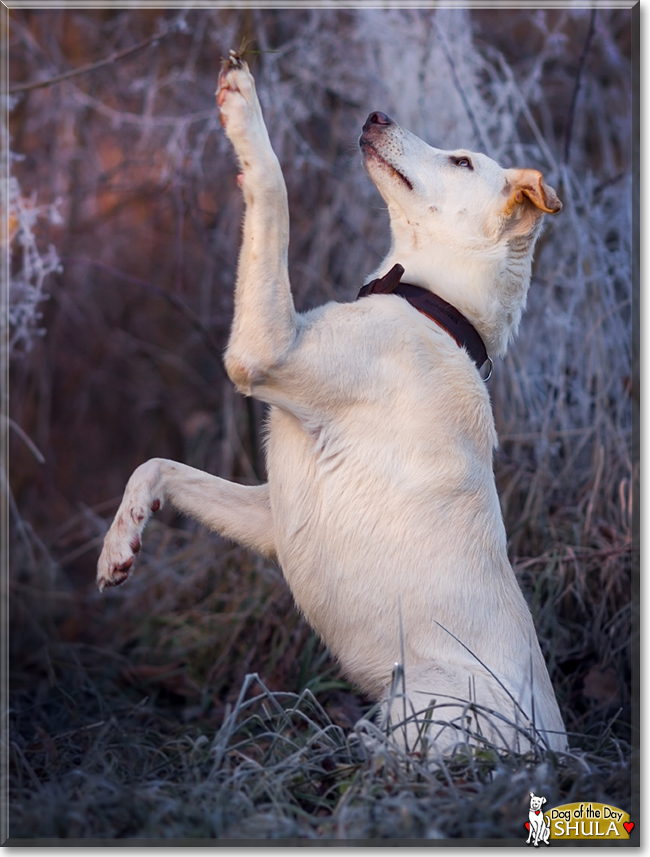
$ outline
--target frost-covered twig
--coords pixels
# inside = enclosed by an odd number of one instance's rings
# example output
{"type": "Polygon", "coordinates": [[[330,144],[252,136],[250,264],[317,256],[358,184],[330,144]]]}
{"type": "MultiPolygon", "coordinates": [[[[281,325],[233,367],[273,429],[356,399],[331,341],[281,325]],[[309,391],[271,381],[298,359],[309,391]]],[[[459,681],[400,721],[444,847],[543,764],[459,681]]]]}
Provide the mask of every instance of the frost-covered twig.
{"type": "Polygon", "coordinates": [[[41,315],[39,306],[47,297],[44,287],[47,276],[62,269],[56,249],[50,244],[46,250],[39,249],[35,230],[38,219],[47,218],[53,223],[60,223],[59,201],[48,205],[37,205],[35,193],[28,198],[23,196],[17,179],[11,175],[8,179],[8,204],[9,236],[15,257],[13,261],[16,269],[10,277],[6,345],[9,355],[31,348],[34,337],[42,335],[44,331],[39,326],[41,315]]]}

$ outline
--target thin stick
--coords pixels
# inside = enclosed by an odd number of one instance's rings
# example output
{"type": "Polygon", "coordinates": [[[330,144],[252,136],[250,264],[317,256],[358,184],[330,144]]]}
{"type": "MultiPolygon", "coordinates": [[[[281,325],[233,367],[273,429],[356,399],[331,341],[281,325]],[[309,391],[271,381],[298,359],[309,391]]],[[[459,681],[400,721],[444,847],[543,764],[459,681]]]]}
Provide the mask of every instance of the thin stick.
{"type": "Polygon", "coordinates": [[[433,22],[440,42],[446,57],[456,89],[460,97],[469,119],[472,125],[475,136],[482,151],[488,152],[490,147],[481,130],[480,126],[472,109],[459,77],[457,71],[452,55],[444,35],[435,18],[433,22]]]}
{"type": "MultiPolygon", "coordinates": [[[[405,651],[404,630],[402,612],[402,598],[401,591],[398,595],[398,609],[399,623],[400,645],[402,676],[401,674],[402,686],[403,712],[405,722],[407,718],[407,701],[405,679],[405,651]]],[[[408,750],[407,729],[405,725],[404,730],[404,737],[405,745],[408,750]]]]}
{"type": "Polygon", "coordinates": [[[567,121],[567,126],[565,134],[564,164],[568,164],[572,137],[574,117],[578,94],[581,84],[582,74],[587,55],[589,51],[595,29],[596,11],[595,6],[591,12],[589,29],[580,58],[571,104],[567,121]]]}
{"type": "Polygon", "coordinates": [[[40,464],[44,464],[46,460],[43,455],[21,427],[12,419],[8,417],[2,417],[6,422],[19,436],[28,447],[40,464]]]}
{"type": "Polygon", "coordinates": [[[45,80],[21,84],[9,89],[9,95],[15,95],[41,88],[46,88],[71,78],[88,73],[118,61],[140,50],[145,47],[162,39],[171,33],[173,28],[169,27],[166,31],[161,31],[129,48],[113,53],[109,57],[87,65],[61,74],[45,80]]]}

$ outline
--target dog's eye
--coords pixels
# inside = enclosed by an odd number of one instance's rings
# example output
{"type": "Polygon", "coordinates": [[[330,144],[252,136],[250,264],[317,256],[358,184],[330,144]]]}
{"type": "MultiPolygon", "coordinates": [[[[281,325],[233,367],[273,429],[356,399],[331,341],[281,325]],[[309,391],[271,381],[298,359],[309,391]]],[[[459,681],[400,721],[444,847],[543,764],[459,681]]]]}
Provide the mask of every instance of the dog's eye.
{"type": "Polygon", "coordinates": [[[452,155],[451,161],[457,166],[464,167],[473,170],[473,166],[471,161],[467,156],[453,157],[452,155]]]}

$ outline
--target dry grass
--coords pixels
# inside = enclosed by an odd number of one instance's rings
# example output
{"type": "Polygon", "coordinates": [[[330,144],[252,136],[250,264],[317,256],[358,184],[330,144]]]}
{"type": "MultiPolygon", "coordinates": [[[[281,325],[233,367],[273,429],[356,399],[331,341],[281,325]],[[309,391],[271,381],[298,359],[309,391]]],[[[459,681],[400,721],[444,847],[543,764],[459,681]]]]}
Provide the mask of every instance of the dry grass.
{"type": "Polygon", "coordinates": [[[632,410],[638,407],[637,357],[631,346],[632,291],[630,11],[489,11],[427,10],[40,10],[12,12],[12,79],[33,80],[91,63],[148,38],[163,21],[168,36],[94,72],[20,96],[10,113],[16,196],[11,323],[11,601],[10,832],[12,837],[111,838],[521,838],[529,790],[544,794],[550,803],[598,799],[633,810],[633,574],[638,454],[632,450],[632,410]],[[548,225],[538,251],[528,309],[517,341],[489,383],[501,442],[495,466],[513,562],[531,608],[571,737],[570,754],[529,757],[468,749],[434,771],[395,749],[370,723],[370,702],[358,697],[297,613],[278,568],[168,515],[149,526],[136,574],[126,587],[100,597],[92,585],[98,548],[131,470],[148,456],[168,456],[245,483],[263,479],[263,408],[234,395],[220,362],[230,321],[241,208],[232,158],[212,106],[220,58],[246,35],[262,53],[251,55],[271,136],[287,176],[292,218],[291,275],[299,310],[332,299],[349,299],[386,250],[387,222],[355,151],[358,130],[369,110],[382,109],[434,144],[475,146],[505,164],[538,167],[563,198],[564,211],[548,225]]]}
{"type": "MultiPolygon", "coordinates": [[[[126,838],[520,838],[528,791],[544,794],[551,804],[598,799],[631,810],[629,657],[629,600],[614,587],[597,599],[604,557],[595,550],[577,557],[561,550],[519,565],[571,734],[570,754],[498,754],[488,747],[468,749],[431,771],[416,752],[406,756],[373,725],[371,704],[357,698],[295,610],[277,570],[238,549],[217,554],[215,537],[180,531],[154,524],[137,575],[129,586],[103,597],[90,592],[81,603],[78,591],[47,579],[15,586],[13,595],[14,645],[13,665],[11,833],[12,837],[126,838]],[[616,684],[593,680],[594,669],[605,659],[616,666],[616,684]]],[[[612,567],[624,569],[626,559],[610,557],[612,567]]]]}
{"type": "MultiPolygon", "coordinates": [[[[13,611],[20,634],[20,663],[14,670],[15,691],[12,715],[11,833],[12,837],[349,838],[520,838],[528,791],[543,793],[551,804],[590,799],[630,808],[630,751],[622,719],[605,723],[602,715],[583,716],[581,733],[573,735],[569,754],[499,754],[487,748],[469,748],[432,770],[416,752],[406,756],[373,725],[370,706],[356,700],[321,649],[309,650],[313,637],[292,610],[274,569],[256,567],[246,555],[224,557],[219,567],[205,561],[214,540],[198,537],[191,549],[159,526],[148,541],[148,555],[132,587],[110,594],[108,603],[94,596],[84,604],[84,628],[65,627],[76,593],[55,591],[47,580],[36,590],[17,586],[13,611]],[[241,681],[237,671],[259,667],[279,686],[295,691],[271,690],[255,672],[241,681]],[[156,570],[154,545],[157,539],[167,544],[165,569],[156,570]],[[29,606],[33,626],[28,640],[18,605],[29,606]],[[243,574],[247,595],[232,596],[234,573],[243,574]]],[[[583,642],[565,621],[559,647],[583,642]]],[[[568,676],[559,694],[578,691],[568,676]]],[[[555,579],[546,568],[545,583],[555,579]]]]}

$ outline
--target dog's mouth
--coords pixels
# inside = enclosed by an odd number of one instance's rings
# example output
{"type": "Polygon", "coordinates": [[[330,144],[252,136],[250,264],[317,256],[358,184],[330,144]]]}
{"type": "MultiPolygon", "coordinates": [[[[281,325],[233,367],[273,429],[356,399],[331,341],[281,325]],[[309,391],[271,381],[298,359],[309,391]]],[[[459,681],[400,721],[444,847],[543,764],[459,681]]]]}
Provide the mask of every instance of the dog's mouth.
{"type": "Polygon", "coordinates": [[[366,163],[370,160],[376,161],[391,174],[395,176],[411,190],[413,190],[413,184],[404,174],[382,156],[372,142],[363,134],[359,139],[359,145],[363,154],[366,163]]]}

